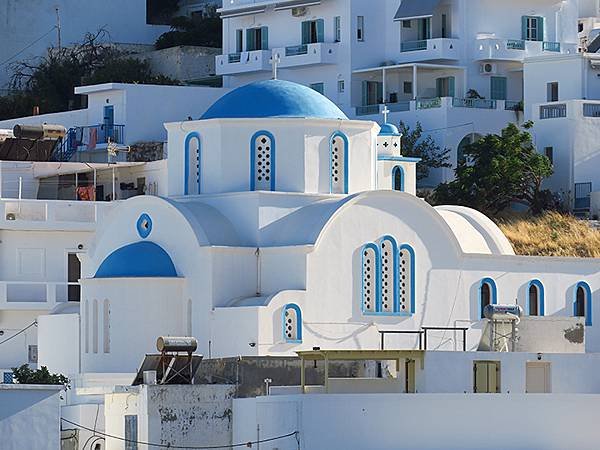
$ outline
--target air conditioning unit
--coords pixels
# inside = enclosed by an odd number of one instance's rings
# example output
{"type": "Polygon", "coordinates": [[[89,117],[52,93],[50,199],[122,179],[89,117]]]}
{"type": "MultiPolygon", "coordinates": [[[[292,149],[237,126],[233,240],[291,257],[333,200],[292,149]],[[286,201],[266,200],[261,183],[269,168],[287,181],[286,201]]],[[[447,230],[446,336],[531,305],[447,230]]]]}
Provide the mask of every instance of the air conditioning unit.
{"type": "Polygon", "coordinates": [[[492,63],[484,63],[480,65],[480,73],[483,75],[493,75],[497,73],[497,65],[492,63]]]}
{"type": "Polygon", "coordinates": [[[307,13],[307,8],[305,7],[295,7],[291,9],[292,15],[294,17],[301,17],[306,15],[307,13]]]}

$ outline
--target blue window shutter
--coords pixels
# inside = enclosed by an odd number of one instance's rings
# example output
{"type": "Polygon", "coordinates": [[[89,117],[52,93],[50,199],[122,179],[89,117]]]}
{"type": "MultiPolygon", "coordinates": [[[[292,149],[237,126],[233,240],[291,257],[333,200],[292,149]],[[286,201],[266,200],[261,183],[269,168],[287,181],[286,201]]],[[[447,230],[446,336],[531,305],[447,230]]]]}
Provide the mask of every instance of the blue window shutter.
{"type": "Polygon", "coordinates": [[[506,100],[507,96],[507,79],[504,77],[491,77],[491,100],[506,100]]]}
{"type": "Polygon", "coordinates": [[[448,80],[448,96],[451,97],[455,97],[455,77],[449,77],[448,80]]]}
{"type": "Polygon", "coordinates": [[[436,97],[443,97],[444,92],[443,91],[443,78],[437,78],[436,81],[436,97]]]}
{"type": "Polygon", "coordinates": [[[526,16],[522,16],[522,40],[528,40],[527,27],[527,23],[528,17],[526,16]]]}
{"type": "Polygon", "coordinates": [[[319,43],[323,43],[324,41],[324,20],[319,18],[316,22],[317,28],[317,42],[319,43]]]}
{"type": "Polygon", "coordinates": [[[268,27],[262,27],[261,30],[261,37],[262,41],[261,44],[262,50],[268,50],[269,48],[268,29],[268,27]]]}
{"type": "Polygon", "coordinates": [[[538,17],[536,21],[537,37],[537,41],[544,41],[544,18],[542,17],[538,17]]]}
{"type": "Polygon", "coordinates": [[[254,47],[254,33],[252,29],[247,29],[246,32],[246,49],[247,51],[251,51],[255,50],[254,47]]]}
{"type": "Polygon", "coordinates": [[[310,22],[308,21],[304,21],[306,22],[302,22],[302,44],[305,45],[309,43],[310,43],[310,22]]]}

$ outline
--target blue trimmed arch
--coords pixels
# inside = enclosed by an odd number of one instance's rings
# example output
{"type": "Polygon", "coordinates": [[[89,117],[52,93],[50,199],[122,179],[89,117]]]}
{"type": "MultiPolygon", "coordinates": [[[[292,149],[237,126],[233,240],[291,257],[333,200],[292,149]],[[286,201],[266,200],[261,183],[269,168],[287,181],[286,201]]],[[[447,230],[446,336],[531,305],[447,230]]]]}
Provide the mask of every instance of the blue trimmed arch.
{"type": "Polygon", "coordinates": [[[592,297],[592,291],[588,283],[584,281],[577,282],[574,292],[573,307],[573,315],[577,317],[578,295],[581,288],[585,295],[583,309],[584,310],[585,324],[587,326],[592,326],[592,304],[593,306],[592,297]]]}
{"type": "Polygon", "coordinates": [[[184,195],[189,195],[190,166],[190,145],[193,139],[196,139],[198,146],[196,159],[197,163],[197,169],[195,173],[197,173],[197,186],[198,194],[202,193],[201,192],[201,159],[202,150],[201,137],[198,132],[191,132],[185,137],[184,150],[184,195]]]}
{"type": "Polygon", "coordinates": [[[398,311],[404,315],[411,315],[415,314],[416,310],[416,255],[413,247],[408,244],[404,244],[399,247],[399,252],[407,251],[410,256],[410,275],[409,282],[410,280],[409,293],[409,312],[398,311]]]}
{"type": "Polygon", "coordinates": [[[400,312],[399,287],[400,286],[399,279],[399,252],[398,245],[395,238],[389,235],[386,235],[381,238],[379,242],[380,252],[379,258],[380,264],[379,285],[380,283],[379,296],[379,305],[376,312],[384,314],[387,313],[383,309],[383,292],[385,280],[383,270],[384,265],[383,260],[384,244],[390,245],[391,249],[391,258],[392,256],[391,268],[393,276],[392,290],[393,300],[392,313],[396,314],[400,312]]]}
{"type": "Polygon", "coordinates": [[[380,311],[381,293],[380,278],[381,280],[381,256],[379,246],[374,243],[366,243],[361,249],[361,309],[364,314],[375,314],[380,311]],[[365,254],[366,250],[374,250],[374,260],[375,274],[372,274],[370,279],[371,286],[367,286],[364,276],[365,260],[365,254]],[[365,292],[368,287],[375,290],[375,303],[373,312],[365,309],[365,292]]]}
{"type": "Polygon", "coordinates": [[[270,187],[271,191],[275,191],[276,185],[276,141],[274,135],[268,131],[264,130],[261,130],[254,133],[250,141],[250,190],[255,192],[256,188],[255,182],[256,174],[256,141],[261,136],[266,136],[271,140],[270,157],[270,187]]]}
{"type": "Polygon", "coordinates": [[[288,343],[302,343],[303,338],[302,335],[302,314],[301,310],[299,306],[295,304],[287,304],[283,307],[282,314],[282,335],[284,340],[288,343]],[[286,332],[286,313],[291,310],[295,311],[296,317],[296,339],[288,339],[286,332]]]}
{"type": "Polygon", "coordinates": [[[498,300],[497,299],[497,287],[495,282],[491,277],[487,277],[482,279],[479,285],[478,294],[478,315],[480,319],[484,318],[483,311],[483,289],[484,285],[489,285],[490,299],[489,304],[497,304],[498,300]]]}
{"type": "Polygon", "coordinates": [[[399,165],[396,165],[392,170],[392,189],[396,191],[405,192],[405,172],[403,167],[399,165]],[[400,179],[400,186],[398,186],[396,182],[396,178],[399,173],[400,179]]]}
{"type": "Polygon", "coordinates": [[[525,313],[530,316],[530,291],[532,286],[535,286],[537,288],[538,298],[538,316],[545,316],[545,289],[543,284],[539,279],[534,279],[529,282],[527,286],[526,298],[525,305],[525,313]]]}
{"type": "Polygon", "coordinates": [[[340,137],[343,141],[344,145],[343,154],[343,178],[344,190],[343,194],[348,194],[349,190],[348,186],[349,182],[348,178],[349,174],[348,168],[349,166],[348,162],[349,154],[349,142],[348,138],[344,133],[340,131],[335,131],[331,136],[329,142],[329,187],[330,193],[333,193],[334,170],[333,163],[333,149],[334,141],[336,137],[340,137]]]}

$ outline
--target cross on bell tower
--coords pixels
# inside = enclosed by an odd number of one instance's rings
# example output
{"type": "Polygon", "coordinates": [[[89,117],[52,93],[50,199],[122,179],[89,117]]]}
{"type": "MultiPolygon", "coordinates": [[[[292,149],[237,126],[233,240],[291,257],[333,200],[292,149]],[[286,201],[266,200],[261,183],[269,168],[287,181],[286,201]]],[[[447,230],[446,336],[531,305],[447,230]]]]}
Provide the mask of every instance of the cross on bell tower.
{"type": "Polygon", "coordinates": [[[382,113],[384,117],[384,123],[388,123],[388,115],[391,111],[388,109],[387,105],[384,105],[384,110],[383,108],[382,113]]]}

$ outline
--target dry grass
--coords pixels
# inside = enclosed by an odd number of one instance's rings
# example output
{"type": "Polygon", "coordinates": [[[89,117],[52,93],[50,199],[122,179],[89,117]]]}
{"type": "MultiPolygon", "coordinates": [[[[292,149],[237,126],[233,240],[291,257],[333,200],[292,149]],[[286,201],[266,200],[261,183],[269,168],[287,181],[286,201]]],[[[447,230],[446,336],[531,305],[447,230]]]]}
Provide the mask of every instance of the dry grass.
{"type": "Polygon", "coordinates": [[[539,217],[511,217],[497,220],[501,229],[511,242],[515,251],[519,255],[575,257],[593,257],[600,258],[600,232],[589,225],[587,221],[582,221],[570,216],[552,212],[539,217]]]}

